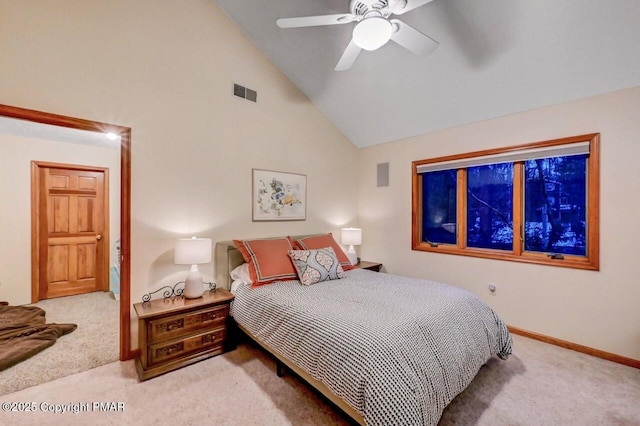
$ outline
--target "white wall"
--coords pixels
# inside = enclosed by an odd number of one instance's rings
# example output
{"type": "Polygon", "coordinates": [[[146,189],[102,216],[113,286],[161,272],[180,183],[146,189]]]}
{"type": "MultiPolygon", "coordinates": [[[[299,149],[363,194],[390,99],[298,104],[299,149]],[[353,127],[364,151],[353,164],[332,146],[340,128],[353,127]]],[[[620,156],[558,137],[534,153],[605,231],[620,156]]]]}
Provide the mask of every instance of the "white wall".
{"type": "MultiPolygon", "coordinates": [[[[173,264],[173,245],[177,237],[196,235],[217,240],[326,231],[334,231],[356,220],[356,149],[239,30],[211,0],[112,0],[105,2],[78,0],[61,0],[54,2],[0,0],[0,37],[2,48],[2,77],[0,81],[0,103],[132,127],[132,247],[131,300],[138,303],[142,295],[164,284],[172,284],[184,278],[185,268],[173,264]],[[252,167],[307,174],[307,220],[298,222],[251,222],[251,172],[252,167]],[[257,104],[232,96],[233,81],[258,91],[257,104]]],[[[205,280],[214,278],[212,263],[201,267],[205,280]]],[[[137,347],[136,320],[132,313],[132,347],[137,347]]]]}
{"type": "Polygon", "coordinates": [[[640,281],[637,270],[638,259],[637,246],[640,239],[640,222],[637,214],[640,209],[640,176],[637,165],[640,154],[640,87],[485,121],[364,149],[360,151],[359,218],[363,233],[362,258],[383,262],[388,272],[406,274],[454,284],[475,293],[494,307],[509,325],[628,357],[640,360],[640,281]],[[600,131],[601,142],[600,271],[596,272],[415,251],[411,251],[411,162],[415,160],[578,135],[600,131]],[[390,161],[390,187],[376,188],[376,164],[390,161]],[[497,284],[496,296],[489,295],[488,283],[497,284]]]}
{"type": "Polygon", "coordinates": [[[3,205],[0,214],[0,300],[8,301],[11,305],[31,304],[31,160],[93,166],[109,168],[110,212],[109,210],[110,244],[114,243],[120,236],[120,149],[100,147],[2,134],[0,129],[0,199],[3,205]]]}

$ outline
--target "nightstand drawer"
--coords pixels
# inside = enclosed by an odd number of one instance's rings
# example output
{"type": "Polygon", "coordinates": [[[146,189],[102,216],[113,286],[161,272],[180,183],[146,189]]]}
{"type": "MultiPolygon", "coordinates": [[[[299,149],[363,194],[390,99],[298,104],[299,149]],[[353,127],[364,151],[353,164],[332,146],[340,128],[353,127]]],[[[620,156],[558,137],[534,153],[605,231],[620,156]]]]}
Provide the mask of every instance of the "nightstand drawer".
{"type": "Polygon", "coordinates": [[[228,290],[219,289],[212,291],[205,291],[200,298],[189,299],[178,297],[159,299],[133,304],[138,317],[140,357],[136,359],[136,369],[140,380],[146,380],[223,353],[231,348],[228,341],[233,341],[232,331],[227,326],[230,304],[235,297],[228,290]]]}
{"type": "Polygon", "coordinates": [[[147,321],[147,343],[153,343],[170,339],[176,337],[183,336],[190,332],[204,328],[213,326],[217,323],[223,324],[228,316],[229,304],[224,304],[186,314],[179,314],[160,319],[147,321]]]}
{"type": "Polygon", "coordinates": [[[222,353],[222,346],[226,336],[226,328],[222,327],[211,331],[206,332],[182,339],[155,344],[148,347],[148,358],[149,366],[160,363],[187,356],[192,353],[202,352],[206,350],[211,350],[218,347],[222,353]]]}

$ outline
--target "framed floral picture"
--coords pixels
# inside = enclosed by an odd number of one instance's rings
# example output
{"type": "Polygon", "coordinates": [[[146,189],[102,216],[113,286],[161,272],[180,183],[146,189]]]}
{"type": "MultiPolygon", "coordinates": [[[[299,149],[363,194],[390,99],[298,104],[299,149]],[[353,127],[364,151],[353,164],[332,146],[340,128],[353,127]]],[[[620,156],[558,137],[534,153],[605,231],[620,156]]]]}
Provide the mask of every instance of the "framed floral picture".
{"type": "Polygon", "coordinates": [[[289,221],[306,219],[306,175],[257,169],[252,169],[252,193],[253,197],[252,208],[252,221],[289,221]]]}

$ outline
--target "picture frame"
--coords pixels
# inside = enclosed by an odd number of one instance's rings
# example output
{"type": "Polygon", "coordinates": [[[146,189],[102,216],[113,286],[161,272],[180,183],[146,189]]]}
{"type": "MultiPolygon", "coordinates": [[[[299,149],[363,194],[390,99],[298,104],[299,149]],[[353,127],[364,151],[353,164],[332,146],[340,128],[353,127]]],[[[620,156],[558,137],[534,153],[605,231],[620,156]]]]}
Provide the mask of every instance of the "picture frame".
{"type": "Polygon", "coordinates": [[[300,174],[260,169],[252,169],[252,221],[289,221],[306,220],[306,175],[300,174]]]}

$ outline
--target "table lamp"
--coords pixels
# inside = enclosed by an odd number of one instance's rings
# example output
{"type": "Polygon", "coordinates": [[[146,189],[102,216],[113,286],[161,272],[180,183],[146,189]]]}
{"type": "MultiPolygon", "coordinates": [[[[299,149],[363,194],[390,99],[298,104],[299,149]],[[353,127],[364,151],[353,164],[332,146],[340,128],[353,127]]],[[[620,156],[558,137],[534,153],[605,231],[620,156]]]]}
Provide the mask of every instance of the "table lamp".
{"type": "Polygon", "coordinates": [[[350,245],[346,253],[347,256],[352,265],[356,265],[358,261],[356,252],[353,245],[361,245],[362,239],[362,230],[358,228],[341,228],[341,243],[345,245],[350,245]]]}
{"type": "Polygon", "coordinates": [[[185,281],[185,286],[183,294],[185,298],[190,299],[202,297],[203,291],[203,281],[197,265],[202,264],[210,263],[212,259],[212,241],[208,238],[199,238],[194,237],[190,238],[178,239],[176,243],[174,255],[174,264],[181,264],[192,265],[185,281]]]}

